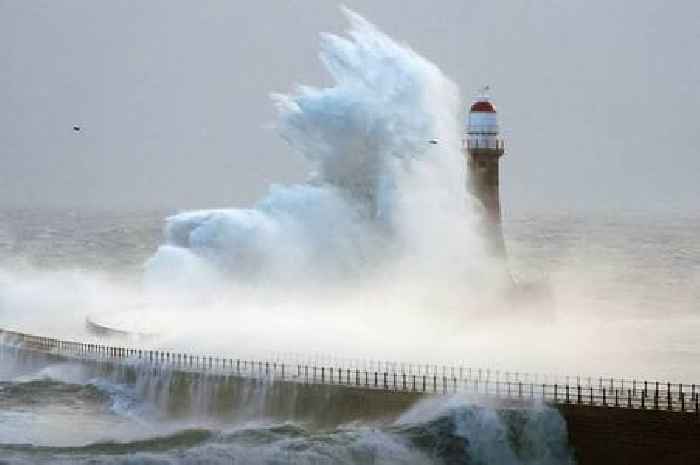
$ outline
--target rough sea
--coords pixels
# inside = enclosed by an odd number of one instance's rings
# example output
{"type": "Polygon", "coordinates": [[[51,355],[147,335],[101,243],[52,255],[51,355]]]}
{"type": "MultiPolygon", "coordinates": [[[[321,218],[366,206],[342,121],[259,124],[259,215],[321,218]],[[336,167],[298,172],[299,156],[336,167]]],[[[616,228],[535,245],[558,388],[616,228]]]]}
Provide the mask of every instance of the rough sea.
{"type": "MultiPolygon", "coordinates": [[[[565,438],[565,428],[556,412],[544,408],[530,413],[506,413],[477,408],[458,398],[448,404],[420,408],[391,423],[353,423],[328,428],[281,419],[196,416],[185,419],[170,417],[158,404],[131,385],[80,372],[80,367],[63,364],[19,368],[7,353],[0,363],[0,464],[79,464],[372,464],[452,463],[487,464],[565,464],[572,460],[565,438]]],[[[604,214],[540,214],[507,216],[505,230],[513,272],[536,279],[565,280],[584,268],[595,290],[586,301],[594,315],[596,302],[615,301],[620,295],[634,296],[638,305],[607,316],[610,321],[632,318],[656,320],[660,326],[694,315],[699,296],[700,246],[697,240],[700,216],[662,216],[636,213],[604,214]]],[[[9,297],[16,276],[72,270],[80,275],[98,273],[126,281],[138,281],[143,265],[162,240],[162,221],[169,211],[95,212],[71,210],[3,210],[0,217],[0,322],[11,320],[15,300],[9,297]]],[[[649,339],[629,342],[644,349],[634,353],[662,354],[662,358],[681,366],[677,374],[693,374],[698,352],[693,340],[660,339],[650,332],[649,339]]]]}

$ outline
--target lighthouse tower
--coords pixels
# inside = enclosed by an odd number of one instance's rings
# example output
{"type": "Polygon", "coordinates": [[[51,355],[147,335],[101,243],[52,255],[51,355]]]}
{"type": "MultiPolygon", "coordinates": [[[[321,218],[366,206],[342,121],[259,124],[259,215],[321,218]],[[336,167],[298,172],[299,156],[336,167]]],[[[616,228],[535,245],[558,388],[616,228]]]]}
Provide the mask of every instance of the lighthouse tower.
{"type": "Polygon", "coordinates": [[[471,105],[468,115],[465,134],[463,140],[463,151],[467,160],[468,186],[470,193],[484,205],[484,231],[491,246],[492,253],[497,256],[505,257],[505,248],[501,223],[501,214],[499,192],[499,161],[504,152],[504,142],[499,136],[499,128],[496,110],[487,93],[489,87],[485,87],[471,105]]]}

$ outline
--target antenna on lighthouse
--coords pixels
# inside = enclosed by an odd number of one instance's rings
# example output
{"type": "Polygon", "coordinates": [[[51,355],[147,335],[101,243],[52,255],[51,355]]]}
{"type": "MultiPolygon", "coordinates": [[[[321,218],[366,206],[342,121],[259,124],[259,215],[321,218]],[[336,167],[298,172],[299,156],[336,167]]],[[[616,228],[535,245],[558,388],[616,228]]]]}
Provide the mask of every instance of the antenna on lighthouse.
{"type": "Polygon", "coordinates": [[[477,98],[484,98],[488,99],[490,96],[490,91],[491,89],[490,85],[486,84],[479,89],[479,94],[478,92],[477,98]]]}

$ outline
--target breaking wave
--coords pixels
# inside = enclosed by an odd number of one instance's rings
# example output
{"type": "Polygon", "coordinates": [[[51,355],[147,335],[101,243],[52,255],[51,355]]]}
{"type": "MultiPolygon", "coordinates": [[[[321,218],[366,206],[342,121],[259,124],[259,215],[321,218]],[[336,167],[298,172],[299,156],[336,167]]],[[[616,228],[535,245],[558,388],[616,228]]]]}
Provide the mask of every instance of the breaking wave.
{"type": "Polygon", "coordinates": [[[212,287],[220,283],[280,287],[326,288],[350,282],[371,282],[378,275],[424,278],[438,274],[462,286],[471,283],[482,288],[490,276],[482,241],[476,231],[477,205],[465,193],[465,166],[460,148],[458,116],[461,103],[456,86],[432,63],[404,45],[400,45],[357,14],[344,9],[351,25],[347,38],[331,34],[323,34],[320,58],[335,84],[327,88],[301,86],[292,94],[273,94],[279,114],[277,130],[295,152],[302,155],[313,168],[306,183],[288,186],[272,185],[267,195],[251,208],[192,211],[169,217],[166,226],[166,242],[148,262],[145,282],[154,287],[212,287]]]}
{"type": "MultiPolygon", "coordinates": [[[[46,445],[27,443],[0,443],[0,453],[4,463],[20,465],[29,463],[74,464],[228,464],[233,463],[254,464],[290,463],[301,464],[467,464],[530,465],[573,465],[571,452],[567,445],[564,421],[555,409],[543,408],[520,411],[472,405],[462,398],[428,400],[418,405],[391,424],[348,424],[330,429],[317,429],[303,423],[262,419],[242,424],[217,425],[203,424],[178,428],[162,419],[157,423],[145,418],[140,419],[151,422],[151,431],[145,431],[143,425],[131,423],[132,428],[141,431],[130,439],[120,438],[117,432],[125,429],[122,417],[103,424],[103,439],[82,444],[46,445]]],[[[16,396],[8,409],[32,404],[39,389],[43,396],[68,392],[84,392],[94,404],[107,403],[114,393],[103,392],[95,385],[80,386],[53,381],[32,382],[12,384],[12,395],[5,395],[1,401],[7,411],[9,397],[16,396]]],[[[89,423],[71,433],[79,438],[85,436],[89,423]]],[[[80,416],[80,408],[95,408],[73,405],[76,424],[80,416]]],[[[44,417],[44,424],[52,419],[44,417]]]]}

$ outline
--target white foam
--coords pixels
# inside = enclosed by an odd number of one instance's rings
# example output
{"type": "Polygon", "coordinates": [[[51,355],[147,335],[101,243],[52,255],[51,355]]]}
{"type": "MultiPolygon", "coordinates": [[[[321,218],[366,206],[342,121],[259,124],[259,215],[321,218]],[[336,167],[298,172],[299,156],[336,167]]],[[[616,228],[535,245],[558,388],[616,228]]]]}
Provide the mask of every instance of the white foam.
{"type": "Polygon", "coordinates": [[[351,25],[347,38],[329,34],[322,35],[321,60],[336,84],[328,88],[300,87],[295,94],[272,95],[279,112],[278,131],[294,150],[311,163],[314,169],[307,184],[271,187],[269,193],[250,209],[209,210],[181,213],[167,219],[166,242],[148,263],[146,281],[152,288],[166,286],[207,289],[232,282],[256,286],[322,288],[344,285],[349,281],[370,282],[383,274],[426,276],[437,270],[444,279],[463,283],[484,282],[483,277],[489,274],[483,247],[475,229],[476,215],[471,201],[466,197],[464,159],[460,150],[459,97],[456,87],[436,66],[407,47],[400,45],[355,13],[345,10],[351,25]]]}

